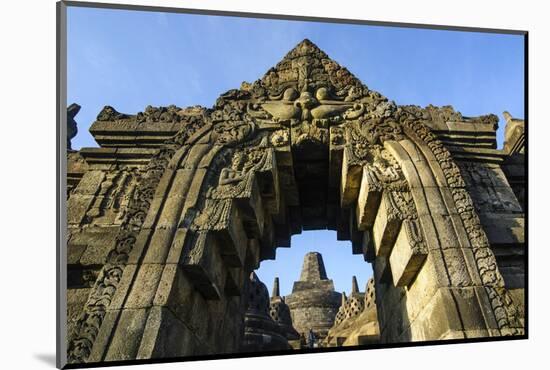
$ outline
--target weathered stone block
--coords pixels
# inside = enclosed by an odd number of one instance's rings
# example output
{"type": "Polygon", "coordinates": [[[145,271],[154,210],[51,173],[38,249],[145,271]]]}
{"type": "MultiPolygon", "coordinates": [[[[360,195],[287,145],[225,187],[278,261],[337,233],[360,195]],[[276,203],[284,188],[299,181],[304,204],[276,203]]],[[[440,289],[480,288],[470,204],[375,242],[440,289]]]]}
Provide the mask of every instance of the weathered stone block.
{"type": "Polygon", "coordinates": [[[158,220],[156,224],[156,228],[163,228],[167,229],[176,227],[181,216],[181,214],[185,201],[185,197],[178,195],[174,195],[172,196],[168,196],[165,200],[164,205],[159,213],[158,220]]]}
{"type": "Polygon", "coordinates": [[[453,220],[454,222],[459,221],[453,219],[450,215],[446,214],[433,214],[432,218],[436,228],[440,245],[440,248],[445,249],[456,248],[460,248],[461,246],[459,239],[457,238],[457,234],[453,220]]]}
{"type": "Polygon", "coordinates": [[[105,357],[105,361],[122,360],[128,360],[135,359],[137,354],[150,308],[141,308],[139,309],[123,309],[120,314],[120,318],[118,324],[114,333],[105,357]]]}
{"type": "Polygon", "coordinates": [[[99,187],[103,181],[105,177],[105,173],[102,171],[87,171],[83,176],[78,185],[73,192],[74,195],[95,195],[99,189],[99,187]]]}
{"type": "Polygon", "coordinates": [[[376,305],[381,335],[383,337],[383,332],[386,332],[387,328],[395,324],[393,317],[400,314],[402,309],[402,301],[406,294],[405,290],[403,288],[394,286],[392,280],[391,269],[386,259],[382,257],[377,257],[373,263],[373,276],[375,280],[376,292],[376,305]]]}
{"type": "Polygon", "coordinates": [[[208,169],[199,168],[195,172],[193,179],[189,188],[186,195],[186,199],[182,214],[182,218],[179,223],[181,223],[187,209],[191,208],[196,206],[200,196],[203,183],[208,174],[208,169]]]}
{"type": "Polygon", "coordinates": [[[90,292],[90,288],[80,288],[78,289],[67,289],[67,334],[69,338],[74,331],[75,331],[77,322],[87,301],[90,292]]]}
{"type": "Polygon", "coordinates": [[[375,251],[372,231],[373,230],[363,231],[362,249],[365,261],[372,263],[375,257],[375,251]]]}
{"type": "Polygon", "coordinates": [[[453,248],[451,249],[443,249],[443,257],[445,261],[444,267],[446,267],[447,273],[451,281],[451,286],[472,286],[472,279],[468,270],[468,266],[464,258],[464,254],[462,253],[462,249],[458,248],[453,248]]]}
{"type": "Polygon", "coordinates": [[[398,234],[396,241],[389,258],[393,279],[395,286],[408,286],[421,269],[423,263],[427,256],[427,249],[423,244],[422,234],[418,224],[415,224],[416,221],[405,221],[402,225],[398,234]]]}
{"type": "Polygon", "coordinates": [[[182,278],[182,272],[178,265],[169,263],[163,266],[160,280],[156,290],[153,302],[153,306],[166,306],[170,304],[176,304],[181,303],[174,299],[174,294],[178,294],[181,292],[174,292],[174,288],[178,285],[177,279],[182,278]]]}
{"type": "Polygon", "coordinates": [[[329,162],[329,185],[333,187],[335,186],[339,186],[340,182],[340,178],[342,173],[342,167],[344,146],[345,142],[344,136],[341,127],[331,126],[329,130],[330,132],[329,162]]]}
{"type": "Polygon", "coordinates": [[[111,337],[113,336],[113,332],[118,321],[117,320],[121,313],[121,310],[108,310],[105,314],[97,335],[92,347],[91,352],[87,360],[89,362],[99,362],[104,361],[104,356],[107,351],[111,341],[111,337]]]}
{"type": "Polygon", "coordinates": [[[470,335],[488,336],[487,326],[480,309],[475,288],[440,288],[418,317],[414,321],[411,325],[412,340],[424,340],[434,338],[440,339],[459,338],[464,337],[463,331],[468,331],[470,335]]]}
{"type": "Polygon", "coordinates": [[[378,189],[376,189],[372,183],[369,175],[367,171],[363,171],[360,190],[358,197],[356,210],[358,227],[359,230],[366,230],[374,225],[374,223],[380,204],[382,196],[382,192],[378,189]]]}
{"type": "Polygon", "coordinates": [[[225,209],[222,213],[223,217],[219,219],[212,229],[212,233],[219,239],[218,247],[220,248],[219,253],[230,267],[242,267],[244,263],[248,238],[244,229],[242,219],[242,212],[234,200],[228,200],[223,200],[225,209]]]}
{"type": "Polygon", "coordinates": [[[153,228],[158,220],[161,213],[161,208],[163,205],[171,184],[174,177],[175,171],[172,169],[166,169],[160,179],[150,203],[149,209],[147,210],[147,214],[142,225],[142,228],[153,228]]]}
{"type": "Polygon", "coordinates": [[[155,197],[151,200],[150,205],[142,225],[141,229],[153,229],[156,225],[156,223],[159,217],[161,208],[164,201],[164,195],[158,196],[160,197],[155,197]]]}
{"type": "Polygon", "coordinates": [[[196,144],[191,146],[183,162],[180,166],[180,168],[187,169],[193,169],[198,167],[204,161],[204,165],[200,166],[202,168],[208,167],[210,164],[213,157],[219,151],[219,147],[217,147],[212,150],[212,146],[209,144],[196,144]]]}
{"type": "Polygon", "coordinates": [[[150,312],[147,321],[136,359],[164,358],[178,356],[188,356],[193,355],[194,349],[193,343],[198,340],[193,334],[181,321],[176,318],[170,310],[165,307],[153,307],[150,312]]]}
{"type": "Polygon", "coordinates": [[[175,173],[171,187],[173,190],[170,195],[173,196],[178,196],[182,198],[186,198],[188,190],[192,182],[195,171],[194,169],[178,169],[175,173]]]}
{"type": "MultiPolygon", "coordinates": [[[[167,168],[162,174],[155,189],[154,196],[153,198],[163,198],[167,196],[167,192],[169,191],[176,172],[176,169],[167,168]]],[[[159,210],[155,210],[156,213],[159,210]]]]}
{"type": "Polygon", "coordinates": [[[440,187],[434,186],[432,187],[425,187],[421,190],[424,194],[427,203],[420,207],[417,206],[417,213],[420,215],[428,214],[435,218],[440,216],[438,215],[448,215],[449,211],[441,193],[440,187]]]}
{"type": "Polygon", "coordinates": [[[407,288],[406,294],[405,309],[407,313],[411,318],[415,318],[432,298],[438,288],[436,270],[434,267],[434,261],[430,253],[416,276],[407,288]]]}
{"type": "Polygon", "coordinates": [[[128,295],[133,285],[134,280],[138,270],[138,265],[126,265],[123,269],[123,273],[113,297],[112,297],[110,305],[108,307],[109,310],[118,310],[122,309],[128,295]]]}
{"type": "Polygon", "coordinates": [[[524,244],[525,240],[525,223],[523,214],[482,213],[480,216],[484,229],[491,245],[505,245],[524,244]]]}
{"type": "Polygon", "coordinates": [[[198,232],[193,240],[186,249],[186,254],[182,262],[182,267],[190,279],[197,290],[207,299],[220,299],[223,293],[225,277],[225,266],[219,251],[219,246],[214,235],[210,232],[198,232]]]}
{"type": "Polygon", "coordinates": [[[250,271],[255,270],[259,267],[261,246],[258,239],[248,239],[248,245],[247,252],[245,262],[245,270],[250,271]]]}
{"type": "Polygon", "coordinates": [[[130,252],[128,253],[128,257],[127,264],[136,264],[140,263],[149,244],[151,236],[155,231],[155,229],[142,228],[137,237],[130,252]]]}
{"type": "Polygon", "coordinates": [[[68,243],[67,248],[67,264],[69,265],[74,264],[78,264],[82,255],[86,249],[86,244],[85,244],[68,243]]]}
{"type": "Polygon", "coordinates": [[[487,296],[485,289],[481,286],[470,287],[450,288],[449,291],[452,295],[455,302],[461,318],[461,324],[465,331],[470,332],[466,337],[471,337],[474,331],[479,331],[477,337],[486,337],[490,335],[486,332],[490,329],[498,330],[498,326],[493,315],[487,314],[492,311],[491,303],[487,296]]]}
{"type": "Polygon", "coordinates": [[[152,306],[153,302],[161,277],[165,265],[157,264],[142,263],[138,268],[135,280],[127,300],[123,308],[144,308],[152,306]]]}
{"type": "Polygon", "coordinates": [[[143,258],[143,263],[164,263],[169,253],[175,233],[175,229],[164,229],[158,228],[153,231],[150,241],[147,246],[147,249],[143,258]]]}
{"type": "Polygon", "coordinates": [[[386,194],[382,198],[379,210],[376,217],[373,228],[373,234],[376,256],[389,256],[389,255],[394,244],[402,222],[400,218],[397,214],[397,210],[394,209],[386,194]]]}
{"type": "Polygon", "coordinates": [[[110,251],[114,248],[116,239],[119,229],[115,227],[97,227],[93,228],[88,228],[77,236],[75,234],[74,241],[79,244],[84,244],[85,242],[87,246],[79,261],[83,265],[100,265],[104,264],[110,251]]]}
{"type": "Polygon", "coordinates": [[[279,167],[278,175],[280,184],[280,189],[281,195],[285,200],[286,204],[291,207],[294,206],[299,206],[300,202],[298,188],[295,180],[293,168],[289,167],[279,167]]]}
{"type": "Polygon", "coordinates": [[[439,289],[430,300],[424,305],[423,309],[417,317],[412,320],[409,331],[409,341],[422,341],[436,338],[438,339],[447,334],[450,330],[449,326],[454,324],[453,330],[461,330],[460,326],[456,325],[461,321],[454,307],[452,300],[444,300],[439,289]]]}
{"type": "Polygon", "coordinates": [[[85,219],[86,213],[94,201],[95,197],[96,196],[90,195],[72,194],[67,202],[67,225],[80,225],[85,219]]]}
{"type": "Polygon", "coordinates": [[[177,265],[170,264],[165,266],[153,303],[156,306],[167,307],[177,318],[183,322],[200,341],[206,341],[206,336],[207,324],[204,319],[204,315],[208,312],[208,307],[206,302],[200,294],[196,291],[194,286],[184,271],[177,265]]]}
{"type": "Polygon", "coordinates": [[[342,171],[340,189],[341,197],[340,202],[341,208],[350,207],[356,200],[359,194],[359,190],[361,186],[361,182],[363,167],[361,164],[351,161],[351,148],[345,147],[343,152],[342,171]]]}
{"type": "Polygon", "coordinates": [[[242,218],[243,225],[249,237],[259,237],[263,234],[264,220],[264,213],[277,213],[278,211],[279,200],[276,200],[269,205],[263,203],[258,183],[254,176],[250,178],[251,184],[250,189],[252,190],[247,194],[245,194],[240,197],[235,199],[236,204],[240,208],[241,212],[239,212],[242,218]]]}
{"type": "Polygon", "coordinates": [[[226,296],[233,297],[238,297],[243,293],[242,288],[242,281],[244,281],[243,275],[243,270],[239,268],[228,268],[227,271],[225,283],[225,287],[224,292],[226,296]]]}
{"type": "Polygon", "coordinates": [[[187,244],[187,237],[192,238],[192,233],[186,228],[178,228],[175,233],[166,261],[166,263],[172,264],[176,264],[181,263],[181,259],[185,252],[185,247],[187,244]]]}

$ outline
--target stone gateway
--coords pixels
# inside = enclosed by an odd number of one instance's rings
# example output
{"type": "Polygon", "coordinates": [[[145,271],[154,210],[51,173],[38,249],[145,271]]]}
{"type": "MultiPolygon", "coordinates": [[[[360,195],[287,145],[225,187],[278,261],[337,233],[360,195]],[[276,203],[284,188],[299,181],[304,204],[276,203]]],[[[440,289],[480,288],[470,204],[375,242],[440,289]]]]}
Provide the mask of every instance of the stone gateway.
{"type": "MultiPolygon", "coordinates": [[[[449,107],[400,106],[370,89],[308,40],[304,39],[260,79],[222,94],[211,109],[200,107],[149,107],[136,114],[124,114],[107,105],[89,129],[100,147],[68,152],[68,360],[73,363],[176,357],[241,352],[247,333],[253,335],[269,318],[269,296],[251,297],[264,303],[260,311],[248,310],[250,286],[261,286],[251,274],[266,259],[275,259],[277,247],[290,247],[291,236],[304,230],[335,229],[340,240],[349,240],[352,254],[360,254],[374,266],[373,287],[380,342],[385,343],[524,335],[524,122],[508,115],[504,150],[496,150],[497,116],[467,117],[449,107]]],[[[331,291],[320,262],[300,279],[307,283],[313,279],[331,291]]],[[[292,333],[281,331],[275,336],[278,342],[292,333]]],[[[364,298],[352,292],[353,302],[365,302],[364,298]]]]}

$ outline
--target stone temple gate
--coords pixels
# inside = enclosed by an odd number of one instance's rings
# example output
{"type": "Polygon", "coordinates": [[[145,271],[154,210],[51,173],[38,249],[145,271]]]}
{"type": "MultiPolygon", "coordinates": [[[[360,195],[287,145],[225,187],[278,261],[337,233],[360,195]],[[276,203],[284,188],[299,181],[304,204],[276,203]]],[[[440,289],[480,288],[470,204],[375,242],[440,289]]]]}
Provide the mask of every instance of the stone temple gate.
{"type": "Polygon", "coordinates": [[[309,41],[304,39],[260,79],[220,95],[213,108],[148,107],[135,115],[123,114],[108,106],[101,111],[90,130],[100,147],[68,152],[68,362],[91,362],[240,352],[248,277],[262,260],[275,258],[276,247],[290,247],[291,236],[304,230],[335,229],[340,240],[351,240],[351,249],[373,265],[381,341],[387,343],[524,334],[523,121],[508,117],[505,149],[496,150],[497,116],[464,117],[450,107],[399,106],[363,84],[309,41]]]}

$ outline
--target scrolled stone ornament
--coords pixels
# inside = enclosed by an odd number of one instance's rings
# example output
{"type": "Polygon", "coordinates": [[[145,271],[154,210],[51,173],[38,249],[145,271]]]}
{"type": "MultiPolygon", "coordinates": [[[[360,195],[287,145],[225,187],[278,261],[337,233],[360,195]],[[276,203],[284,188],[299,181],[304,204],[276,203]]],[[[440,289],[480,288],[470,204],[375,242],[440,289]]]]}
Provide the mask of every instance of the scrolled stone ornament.
{"type": "Polygon", "coordinates": [[[220,124],[214,126],[212,137],[217,145],[218,144],[230,146],[238,144],[253,136],[256,130],[256,126],[254,122],[250,120],[251,121],[232,121],[228,122],[226,121],[220,124]]]}
{"type": "Polygon", "coordinates": [[[289,144],[289,134],[287,130],[278,130],[273,133],[270,140],[272,145],[275,147],[281,147],[289,144]]]}
{"type": "Polygon", "coordinates": [[[352,108],[348,109],[343,115],[344,119],[349,120],[357,119],[359,117],[364,114],[365,110],[365,106],[364,104],[356,103],[358,104],[354,104],[352,108]]]}

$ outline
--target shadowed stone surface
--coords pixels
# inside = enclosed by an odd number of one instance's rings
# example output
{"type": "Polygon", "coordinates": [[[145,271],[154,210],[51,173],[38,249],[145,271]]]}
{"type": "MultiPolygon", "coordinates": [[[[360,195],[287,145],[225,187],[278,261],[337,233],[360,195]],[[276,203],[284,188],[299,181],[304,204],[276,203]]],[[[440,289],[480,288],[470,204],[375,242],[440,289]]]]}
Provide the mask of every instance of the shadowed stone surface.
{"type": "Polygon", "coordinates": [[[286,327],[283,322],[288,325],[288,321],[284,315],[278,320],[275,319],[270,316],[270,301],[266,286],[260,281],[255,273],[251,273],[248,288],[248,306],[245,314],[244,333],[244,337],[242,347],[242,352],[265,351],[291,349],[286,335],[292,327],[286,327]]]}
{"type": "Polygon", "coordinates": [[[281,328],[284,335],[289,341],[290,344],[294,347],[300,347],[300,335],[293,326],[290,310],[285,301],[285,297],[280,296],[279,287],[279,279],[277,276],[274,281],[273,292],[270,301],[270,315],[273,320],[276,321],[281,328]]]}

